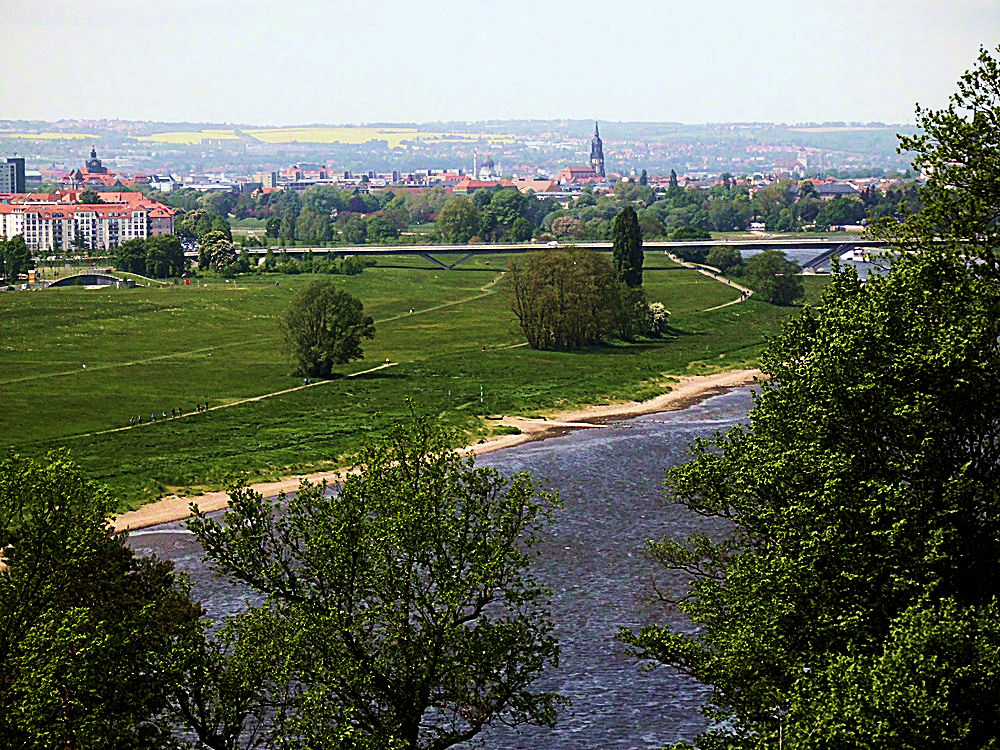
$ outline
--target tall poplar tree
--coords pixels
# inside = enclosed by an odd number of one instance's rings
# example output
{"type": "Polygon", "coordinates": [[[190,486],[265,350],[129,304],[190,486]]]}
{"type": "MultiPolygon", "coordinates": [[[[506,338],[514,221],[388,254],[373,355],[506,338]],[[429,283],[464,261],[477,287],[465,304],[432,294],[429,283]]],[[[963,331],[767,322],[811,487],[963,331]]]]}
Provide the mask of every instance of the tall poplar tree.
{"type": "Polygon", "coordinates": [[[631,206],[627,206],[615,217],[612,228],[613,256],[613,264],[615,272],[618,278],[630,287],[638,287],[642,285],[643,250],[641,230],[635,210],[631,206]]]}

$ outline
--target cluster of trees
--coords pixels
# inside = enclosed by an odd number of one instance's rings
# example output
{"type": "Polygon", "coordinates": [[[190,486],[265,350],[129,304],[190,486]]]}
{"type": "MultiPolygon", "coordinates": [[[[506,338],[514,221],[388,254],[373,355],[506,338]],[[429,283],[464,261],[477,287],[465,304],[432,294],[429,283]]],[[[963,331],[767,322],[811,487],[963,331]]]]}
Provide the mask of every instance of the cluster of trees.
{"type": "Polygon", "coordinates": [[[545,216],[559,207],[552,199],[540,199],[531,194],[521,193],[517,188],[477,189],[471,197],[458,196],[445,203],[436,218],[435,226],[439,241],[450,243],[464,243],[472,241],[495,242],[500,241],[523,242],[531,239],[535,231],[541,226],[545,216]]]}
{"type": "Polygon", "coordinates": [[[811,183],[783,180],[756,192],[751,199],[748,187],[738,185],[731,175],[723,174],[721,184],[707,190],[681,187],[674,181],[663,194],[640,182],[621,182],[616,185],[614,194],[599,196],[586,191],[568,208],[555,210],[543,218],[541,230],[552,237],[596,241],[610,239],[612,221],[625,205],[635,205],[644,237],[648,239],[707,239],[710,232],[746,231],[754,220],[763,222],[769,231],[797,231],[809,226],[823,232],[831,227],[888,217],[902,218],[919,210],[920,204],[916,183],[890,187],[885,193],[875,189],[863,191],[856,197],[840,197],[825,201],[819,199],[811,183]]]}
{"type": "Polygon", "coordinates": [[[264,238],[247,238],[246,242],[259,244],[274,241],[288,245],[299,243],[320,245],[377,243],[395,240],[411,225],[425,223],[435,216],[448,197],[442,188],[434,188],[416,193],[409,191],[397,194],[391,191],[362,192],[342,190],[332,186],[312,186],[300,194],[293,190],[284,190],[266,194],[234,196],[230,210],[237,219],[254,218],[265,222],[266,234],[264,238]]]}
{"type": "Polygon", "coordinates": [[[124,242],[112,251],[113,261],[116,269],[153,278],[177,277],[183,275],[186,269],[186,262],[183,245],[176,235],[161,235],[145,238],[134,238],[124,242]]]}
{"type": "Polygon", "coordinates": [[[16,235],[9,239],[0,238],[0,277],[10,283],[16,283],[20,275],[25,273],[34,266],[34,261],[22,235],[16,235]]]}
{"type": "Polygon", "coordinates": [[[486,726],[497,723],[551,725],[555,719],[559,696],[531,687],[544,668],[557,662],[559,650],[547,611],[546,592],[530,573],[531,548],[551,519],[558,498],[539,490],[528,474],[506,477],[448,449],[454,438],[417,419],[365,448],[335,496],[323,485],[303,484],[294,497],[270,501],[242,487],[232,489],[230,507],[221,523],[201,515],[188,524],[217,570],[251,588],[262,603],[222,623],[209,622],[169,563],[135,554],[109,526],[116,502],[62,454],[37,462],[12,455],[0,462],[0,670],[0,743],[3,747],[140,748],[198,747],[225,750],[263,747],[444,748],[472,739],[486,726]]]}
{"type": "Polygon", "coordinates": [[[921,195],[923,209],[903,222],[884,223],[882,232],[906,251],[893,260],[889,273],[861,282],[850,268],[836,275],[816,308],[789,322],[764,355],[762,368],[769,376],[747,426],[693,445],[694,461],[668,472],[670,499],[719,523],[720,532],[652,543],[651,551],[672,574],[659,594],[691,618],[682,628],[652,625],[620,636],[642,658],[671,665],[713,688],[705,710],[712,723],[694,744],[701,748],[981,748],[997,745],[1000,713],[1000,508],[998,504],[1000,423],[1000,236],[995,217],[1000,210],[999,143],[995,125],[1000,119],[1000,62],[984,49],[944,111],[917,110],[921,134],[902,139],[901,147],[916,152],[915,166],[931,176],[921,195]]]}
{"type": "Polygon", "coordinates": [[[612,262],[595,252],[573,246],[528,253],[523,258],[511,261],[507,268],[503,289],[529,345],[536,349],[569,350],[600,343],[612,337],[633,342],[638,336],[658,336],[665,332],[669,314],[662,305],[649,305],[641,288],[643,259],[642,238],[634,210],[627,206],[615,220],[614,242],[612,262]]]}

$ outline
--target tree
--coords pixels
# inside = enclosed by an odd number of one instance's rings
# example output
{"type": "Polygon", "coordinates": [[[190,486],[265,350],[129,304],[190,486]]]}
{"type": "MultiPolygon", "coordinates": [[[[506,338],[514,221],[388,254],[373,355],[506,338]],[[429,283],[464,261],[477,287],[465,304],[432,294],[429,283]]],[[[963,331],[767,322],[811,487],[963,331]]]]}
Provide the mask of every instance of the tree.
{"type": "Polygon", "coordinates": [[[679,190],[679,185],[676,172],[674,169],[670,169],[670,173],[668,186],[668,190],[672,191],[679,190]]]}
{"type": "Polygon", "coordinates": [[[805,296],[799,273],[800,269],[797,263],[787,259],[782,252],[774,250],[766,250],[744,260],[742,275],[748,286],[752,287],[764,300],[777,305],[788,305],[805,296]]]}
{"type": "Polygon", "coordinates": [[[220,231],[214,231],[204,235],[200,242],[199,253],[199,267],[203,270],[213,270],[219,273],[229,272],[237,262],[238,257],[235,245],[220,231]]]}
{"type": "Polygon", "coordinates": [[[525,242],[531,239],[533,234],[531,224],[528,219],[519,216],[512,224],[510,232],[510,239],[514,242],[525,242]]]}
{"type": "Polygon", "coordinates": [[[937,252],[898,257],[887,276],[871,275],[863,284],[851,268],[835,276],[817,308],[789,321],[764,353],[762,370],[770,376],[751,414],[750,426],[693,445],[694,461],[669,472],[670,499],[716,522],[719,533],[658,542],[651,549],[683,585],[662,593],[692,619],[683,629],[652,626],[622,636],[643,658],[671,664],[714,688],[707,712],[713,724],[698,744],[707,748],[859,748],[990,747],[1000,727],[997,614],[1000,591],[1000,508],[995,500],[1000,471],[994,448],[1000,439],[1000,289],[969,263],[937,252]]]}
{"type": "Polygon", "coordinates": [[[366,233],[368,238],[375,242],[398,238],[399,232],[396,227],[390,220],[383,216],[375,215],[367,219],[366,233]]]}
{"type": "Polygon", "coordinates": [[[741,253],[736,248],[717,245],[708,252],[705,261],[706,264],[719,269],[721,273],[726,274],[732,273],[736,275],[740,274],[743,264],[743,259],[741,253]]]}
{"type": "Polygon", "coordinates": [[[367,224],[364,219],[357,217],[351,217],[344,223],[343,230],[344,239],[347,244],[356,245],[362,245],[366,243],[367,239],[367,224]]]}
{"type": "Polygon", "coordinates": [[[119,271],[137,274],[146,274],[146,239],[140,237],[124,241],[118,247],[113,250],[113,260],[115,268],[119,271]]]}
{"type": "Polygon", "coordinates": [[[617,333],[627,340],[645,332],[641,323],[646,311],[636,300],[641,297],[641,290],[632,290],[616,279],[612,267],[605,258],[594,252],[573,247],[567,247],[528,253],[508,265],[502,288],[530,346],[536,349],[570,350],[599,343],[617,333]]]}
{"type": "Polygon", "coordinates": [[[23,236],[19,234],[14,236],[7,240],[0,239],[0,276],[13,283],[17,282],[19,275],[25,273],[35,265],[23,236]]]}
{"type": "Polygon", "coordinates": [[[642,241],[642,236],[636,212],[631,206],[626,206],[615,218],[612,228],[613,260],[614,269],[617,277],[630,287],[637,287],[642,285],[642,268],[644,259],[642,241]]]}
{"type": "MultiPolygon", "coordinates": [[[[451,200],[442,207],[435,221],[436,230],[444,243],[467,243],[471,237],[478,235],[480,227],[479,210],[474,202],[467,197],[461,196],[451,200]]],[[[478,191],[473,195],[478,195],[487,191],[478,191]]]]}
{"type": "Polygon", "coordinates": [[[38,462],[12,455],[0,460],[0,548],[5,552],[0,571],[0,747],[119,748],[160,748],[173,745],[167,713],[170,692],[178,677],[172,657],[176,645],[195,627],[201,612],[174,578],[169,562],[136,557],[120,537],[112,536],[108,520],[116,505],[105,489],[87,480],[64,454],[52,454],[38,462]]]}
{"type": "Polygon", "coordinates": [[[639,184],[643,186],[648,185],[648,177],[647,170],[643,169],[640,176],[639,180],[639,184]]]}
{"type": "Polygon", "coordinates": [[[95,190],[89,188],[80,192],[77,202],[79,204],[86,205],[103,204],[104,200],[100,196],[95,190]]]}
{"type": "Polygon", "coordinates": [[[711,234],[707,231],[697,226],[689,225],[680,226],[671,233],[671,239],[680,241],[687,240],[706,240],[711,239],[711,234]]]}
{"type": "Polygon", "coordinates": [[[145,254],[143,271],[147,276],[155,278],[163,278],[179,276],[186,270],[186,260],[184,256],[184,250],[179,238],[173,235],[161,235],[149,237],[145,241],[145,254]]]}
{"type": "Polygon", "coordinates": [[[981,47],[976,66],[961,77],[947,107],[937,111],[917,107],[916,118],[919,129],[916,135],[900,137],[899,152],[913,151],[916,155],[912,166],[927,177],[927,183],[919,192],[924,208],[901,224],[895,219],[886,220],[876,232],[908,250],[927,249],[929,237],[955,254],[972,256],[983,260],[981,271],[1000,278],[1000,179],[1000,171],[996,166],[1000,157],[1000,61],[981,47]]]}
{"type": "Polygon", "coordinates": [[[294,497],[269,501],[243,487],[232,490],[229,508],[221,523],[201,514],[189,525],[218,569],[267,597],[243,637],[262,631],[277,644],[272,658],[283,666],[287,690],[277,712],[276,735],[286,743],[306,747],[442,749],[474,738],[484,727],[495,723],[552,725],[556,715],[557,695],[531,688],[544,667],[557,662],[559,651],[545,603],[546,593],[529,570],[533,547],[555,510],[556,496],[540,491],[527,473],[506,477],[491,468],[475,468],[473,457],[461,457],[450,448],[455,437],[432,428],[426,420],[415,419],[412,425],[395,427],[381,440],[365,447],[336,495],[323,486],[303,483],[294,497]]]}
{"type": "Polygon", "coordinates": [[[373,318],[364,315],[362,302],[346,292],[341,291],[329,281],[315,281],[302,288],[293,298],[283,317],[282,326],[286,341],[286,348],[293,357],[296,375],[326,378],[331,376],[333,366],[363,357],[361,339],[374,337],[375,330],[373,318]]]}

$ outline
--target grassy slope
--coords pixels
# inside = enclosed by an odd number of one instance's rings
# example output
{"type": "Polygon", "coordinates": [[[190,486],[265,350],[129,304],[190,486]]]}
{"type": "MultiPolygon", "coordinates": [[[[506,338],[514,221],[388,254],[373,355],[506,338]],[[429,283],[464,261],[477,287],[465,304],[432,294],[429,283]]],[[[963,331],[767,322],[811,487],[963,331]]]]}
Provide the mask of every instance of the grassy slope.
{"type": "MultiPolygon", "coordinates": [[[[665,341],[611,346],[575,353],[537,352],[513,345],[523,340],[500,294],[482,291],[506,260],[500,256],[470,259],[460,272],[428,269],[423,258],[403,258],[355,277],[325,276],[362,298],[377,322],[377,338],[366,345],[366,360],[343,366],[342,373],[363,371],[388,357],[402,364],[387,370],[176,421],[160,422],[130,431],[85,435],[128,423],[129,416],[180,407],[190,412],[198,401],[217,405],[302,384],[289,374],[275,322],[296,288],[311,277],[197,286],[104,291],[72,289],[0,296],[0,312],[7,322],[0,335],[0,443],[31,454],[66,445],[89,473],[107,482],[134,506],[176,487],[219,486],[236,471],[269,477],[331,463],[356,448],[359,438],[413,408],[474,434],[490,429],[481,416],[651,396],[665,376],[744,364],[758,355],[764,335],[773,331],[790,312],[754,301],[709,312],[700,311],[735,298],[735,292],[650,253],[644,282],[648,297],[668,305],[677,335],[665,341]]],[[[806,279],[811,290],[822,280],[806,279]]]]}

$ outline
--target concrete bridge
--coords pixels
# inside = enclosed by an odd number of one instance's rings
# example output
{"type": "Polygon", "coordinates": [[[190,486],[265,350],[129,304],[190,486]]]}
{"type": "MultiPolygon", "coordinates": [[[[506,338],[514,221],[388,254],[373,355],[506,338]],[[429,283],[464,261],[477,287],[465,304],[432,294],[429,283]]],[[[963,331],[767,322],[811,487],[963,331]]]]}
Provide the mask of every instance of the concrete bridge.
{"type": "MultiPolygon", "coordinates": [[[[275,255],[285,251],[290,257],[299,258],[308,253],[321,257],[414,255],[422,257],[449,271],[469,258],[478,255],[501,254],[516,254],[572,245],[609,253],[612,247],[612,242],[551,243],[520,243],[409,245],[382,246],[370,245],[307,247],[244,248],[243,251],[253,256],[264,256],[270,249],[275,255]],[[448,258],[442,261],[435,255],[462,256],[457,259],[448,258]]],[[[780,250],[815,250],[817,255],[802,265],[804,269],[815,270],[832,257],[855,248],[873,248],[884,247],[888,244],[884,241],[859,238],[757,238],[751,239],[691,241],[644,241],[644,249],[674,252],[683,248],[708,250],[714,247],[732,247],[742,252],[747,251],[775,249],[780,250]]],[[[197,257],[197,251],[187,251],[186,257],[197,257]]]]}

